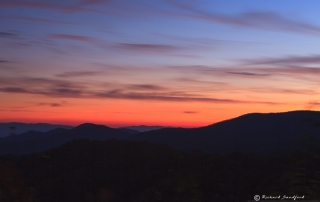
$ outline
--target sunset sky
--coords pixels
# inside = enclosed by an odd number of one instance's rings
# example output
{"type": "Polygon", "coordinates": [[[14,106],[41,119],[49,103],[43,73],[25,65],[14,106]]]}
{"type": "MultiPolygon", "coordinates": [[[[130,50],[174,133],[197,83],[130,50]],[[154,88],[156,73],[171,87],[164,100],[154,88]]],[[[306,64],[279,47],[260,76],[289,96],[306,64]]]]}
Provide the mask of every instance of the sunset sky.
{"type": "Polygon", "coordinates": [[[86,122],[91,122],[115,127],[140,124],[188,127],[203,126],[248,113],[257,112],[279,112],[295,110],[320,110],[320,0],[314,0],[129,0],[0,0],[0,122],[9,122],[14,121],[31,123],[42,122],[76,125],[86,122]]]}

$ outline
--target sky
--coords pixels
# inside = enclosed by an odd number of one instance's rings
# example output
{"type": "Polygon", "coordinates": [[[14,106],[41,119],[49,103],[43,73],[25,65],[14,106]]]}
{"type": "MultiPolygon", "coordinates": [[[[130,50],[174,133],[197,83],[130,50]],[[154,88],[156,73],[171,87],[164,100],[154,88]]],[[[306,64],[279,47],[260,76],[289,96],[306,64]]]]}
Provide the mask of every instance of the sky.
{"type": "Polygon", "coordinates": [[[33,123],[42,122],[74,125],[89,122],[116,127],[132,125],[156,125],[180,127],[197,127],[211,124],[245,114],[257,112],[262,113],[320,109],[320,23],[319,0],[138,0],[0,0],[0,122],[20,122],[33,123]]]}

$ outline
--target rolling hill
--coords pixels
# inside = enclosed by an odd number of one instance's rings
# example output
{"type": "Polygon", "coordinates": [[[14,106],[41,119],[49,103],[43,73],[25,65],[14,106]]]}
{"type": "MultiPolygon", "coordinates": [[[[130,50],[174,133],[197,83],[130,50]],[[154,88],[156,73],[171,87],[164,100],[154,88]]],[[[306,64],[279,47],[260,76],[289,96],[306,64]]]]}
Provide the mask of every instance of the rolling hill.
{"type": "Polygon", "coordinates": [[[164,144],[169,146],[187,151],[195,149],[199,149],[205,152],[214,153],[230,153],[234,152],[255,153],[259,153],[263,154],[270,153],[289,152],[295,149],[303,147],[309,144],[319,145],[320,135],[320,112],[316,111],[291,111],[293,112],[273,113],[264,114],[260,113],[253,113],[244,115],[207,126],[196,128],[162,128],[145,132],[141,132],[123,128],[117,129],[105,126],[88,123],[83,124],[71,129],[66,129],[60,128],[45,132],[30,131],[26,133],[13,137],[0,138],[0,154],[6,154],[11,153],[20,154],[24,154],[42,151],[60,146],[70,141],[77,139],[105,140],[114,138],[135,141],[145,141],[153,143],[164,144]]]}

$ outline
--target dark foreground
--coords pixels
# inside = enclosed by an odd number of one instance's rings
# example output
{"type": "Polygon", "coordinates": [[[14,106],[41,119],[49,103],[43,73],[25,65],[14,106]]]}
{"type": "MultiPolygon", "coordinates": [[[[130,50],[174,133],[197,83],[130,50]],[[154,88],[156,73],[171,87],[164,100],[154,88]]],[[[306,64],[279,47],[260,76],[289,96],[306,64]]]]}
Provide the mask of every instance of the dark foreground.
{"type": "Polygon", "coordinates": [[[306,199],[320,199],[320,150],[310,144],[298,151],[284,155],[263,156],[259,155],[235,153],[225,155],[207,154],[197,150],[185,152],[163,145],[152,144],[147,142],[141,142],[118,140],[97,141],[81,139],[70,142],[60,147],[39,153],[19,156],[8,155],[0,157],[0,201],[9,202],[17,201],[22,202],[36,201],[79,202],[83,201],[136,202],[143,202],[160,201],[164,202],[241,201],[252,200],[255,194],[274,196],[279,195],[304,195],[306,199]]]}

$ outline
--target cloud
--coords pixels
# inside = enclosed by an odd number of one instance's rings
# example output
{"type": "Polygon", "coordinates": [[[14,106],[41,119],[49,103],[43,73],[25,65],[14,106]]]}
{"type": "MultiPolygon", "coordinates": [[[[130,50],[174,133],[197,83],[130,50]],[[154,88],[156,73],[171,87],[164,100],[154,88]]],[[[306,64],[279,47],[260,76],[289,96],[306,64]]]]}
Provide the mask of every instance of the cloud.
{"type": "Polygon", "coordinates": [[[162,90],[166,89],[164,87],[150,84],[135,84],[127,86],[128,89],[141,90],[162,90]]]}
{"type": "Polygon", "coordinates": [[[167,44],[153,43],[117,43],[113,45],[109,45],[99,46],[104,48],[105,49],[113,48],[113,50],[117,50],[123,52],[123,51],[127,51],[131,53],[153,54],[160,54],[168,56],[178,57],[191,58],[199,58],[199,56],[195,55],[189,54],[189,51],[204,51],[212,50],[212,46],[199,45],[189,44],[185,44],[181,46],[175,45],[170,45],[174,43],[167,44]],[[185,51],[188,51],[188,53],[185,53],[185,51]]]}
{"type": "Polygon", "coordinates": [[[240,15],[239,17],[244,20],[248,22],[253,26],[259,28],[265,29],[276,30],[292,32],[310,34],[314,34],[319,35],[320,33],[320,27],[317,25],[313,25],[308,23],[296,21],[286,18],[278,13],[274,12],[248,12],[240,15]]]}
{"type": "MultiPolygon", "coordinates": [[[[52,10],[56,10],[69,13],[80,12],[84,12],[97,13],[110,15],[115,14],[113,15],[117,14],[113,12],[106,12],[108,11],[93,9],[87,7],[89,6],[98,5],[103,3],[110,2],[109,0],[85,0],[63,1],[46,1],[46,2],[42,0],[2,0],[1,4],[0,5],[0,9],[3,8],[22,8],[39,9],[52,10]]],[[[118,13],[121,13],[119,9],[118,13]]]]}
{"type": "Polygon", "coordinates": [[[239,75],[248,76],[260,76],[258,77],[265,76],[270,76],[270,74],[260,74],[256,73],[244,72],[228,72],[226,73],[239,75]]]}
{"type": "Polygon", "coordinates": [[[179,50],[180,48],[175,46],[159,44],[147,44],[129,43],[121,43],[117,44],[117,47],[121,49],[133,51],[148,52],[167,52],[171,52],[179,50]]]}
{"type": "Polygon", "coordinates": [[[8,93],[19,93],[34,94],[45,95],[55,97],[81,97],[83,92],[86,87],[85,82],[78,82],[62,80],[45,78],[24,77],[20,77],[8,78],[4,77],[0,79],[0,91],[8,93]]]}
{"type": "Polygon", "coordinates": [[[276,94],[274,93],[283,94],[297,94],[310,95],[314,95],[316,93],[315,90],[307,89],[291,88],[284,88],[266,87],[250,87],[246,89],[249,91],[260,93],[267,93],[276,94]]]}
{"type": "Polygon", "coordinates": [[[57,103],[49,103],[44,102],[36,104],[39,106],[47,106],[56,107],[60,107],[66,104],[65,102],[57,103]]]}
{"type": "Polygon", "coordinates": [[[40,103],[37,105],[42,106],[47,105],[53,107],[58,107],[62,105],[58,103],[40,103]]]}
{"type": "Polygon", "coordinates": [[[54,88],[52,89],[48,89],[47,91],[43,92],[40,91],[39,94],[42,94],[50,96],[65,97],[82,97],[83,91],[79,89],[67,88],[54,88]]]}
{"type": "Polygon", "coordinates": [[[13,8],[17,7],[28,8],[47,9],[59,10],[67,12],[73,12],[83,10],[83,9],[78,6],[77,5],[77,4],[73,2],[70,5],[70,1],[54,1],[50,3],[39,0],[23,0],[25,1],[17,0],[3,0],[0,5],[0,8],[13,8]]]}
{"type": "Polygon", "coordinates": [[[15,37],[18,35],[16,33],[10,32],[0,32],[0,37],[9,38],[15,37]]]}
{"type": "Polygon", "coordinates": [[[310,56],[292,56],[280,58],[267,58],[248,60],[241,60],[243,61],[245,65],[259,65],[278,64],[293,64],[297,65],[302,64],[320,64],[320,55],[312,55],[310,56]]]}
{"type": "Polygon", "coordinates": [[[70,97],[74,98],[81,97],[83,92],[80,90],[68,88],[56,88],[50,89],[45,88],[39,89],[31,88],[13,87],[7,87],[3,88],[0,88],[0,92],[11,93],[18,93],[33,94],[46,95],[52,97],[70,97]]]}
{"type": "Polygon", "coordinates": [[[242,13],[235,15],[227,15],[216,12],[206,12],[202,10],[197,8],[195,4],[186,3],[186,1],[178,0],[166,0],[169,4],[183,11],[187,11],[189,13],[178,13],[183,17],[187,17],[196,19],[200,19],[216,23],[225,24],[236,26],[249,27],[267,30],[282,31],[307,34],[320,35],[320,26],[305,22],[293,20],[294,19],[287,18],[280,14],[276,12],[268,11],[250,11],[242,13]]]}
{"type": "Polygon", "coordinates": [[[228,76],[247,77],[251,76],[252,78],[257,77],[265,78],[275,76],[298,77],[301,79],[308,79],[302,76],[316,76],[320,75],[320,68],[314,67],[301,66],[301,64],[316,65],[320,65],[319,56],[311,56],[309,57],[295,57],[281,58],[259,59],[251,60],[245,64],[244,63],[238,66],[224,67],[214,67],[202,65],[196,65],[166,66],[170,70],[182,71],[185,73],[195,73],[203,75],[220,76],[228,76]],[[260,67],[260,65],[269,65],[266,67],[260,67]]]}
{"type": "MultiPolygon", "coordinates": [[[[0,91],[7,93],[15,93],[34,94],[52,97],[77,98],[89,98],[112,99],[142,100],[157,101],[184,102],[201,102],[218,103],[241,104],[268,104],[266,105],[283,104],[278,102],[258,101],[252,101],[232,99],[217,98],[199,94],[188,93],[191,88],[183,89],[179,91],[174,87],[168,88],[152,84],[129,84],[113,83],[103,86],[99,82],[93,85],[90,83],[44,78],[27,78],[23,77],[21,78],[0,78],[0,91]]],[[[194,92],[201,93],[201,88],[194,91],[194,92]]]]}
{"type": "Polygon", "coordinates": [[[314,108],[315,107],[316,107],[320,106],[320,102],[316,101],[311,101],[309,102],[305,105],[305,109],[308,110],[310,110],[314,108]]]}
{"type": "Polygon", "coordinates": [[[0,16],[0,18],[10,19],[17,20],[22,20],[30,22],[50,23],[67,24],[76,24],[74,23],[69,22],[54,20],[40,18],[36,18],[24,16],[22,16],[18,15],[20,16],[0,16]]]}
{"type": "Polygon", "coordinates": [[[200,112],[194,111],[185,111],[182,113],[189,114],[195,114],[200,112]]]}
{"type": "Polygon", "coordinates": [[[91,37],[83,36],[74,35],[58,34],[50,34],[52,35],[48,35],[48,38],[54,39],[71,40],[84,42],[95,43],[100,42],[102,41],[91,37]]]}
{"type": "Polygon", "coordinates": [[[91,5],[102,4],[110,2],[112,0],[84,0],[80,3],[83,5],[91,5]]]}
{"type": "Polygon", "coordinates": [[[8,63],[10,61],[4,60],[0,60],[0,63],[8,63]]]}
{"type": "Polygon", "coordinates": [[[57,86],[58,87],[65,87],[84,88],[83,83],[77,82],[73,82],[66,80],[55,79],[38,77],[0,77],[0,85],[21,85],[25,86],[25,84],[28,84],[28,86],[33,87],[57,86]]]}
{"type": "Polygon", "coordinates": [[[237,100],[229,99],[225,99],[206,97],[184,94],[184,96],[178,95],[180,94],[170,93],[150,93],[128,92],[124,92],[118,89],[114,90],[108,91],[96,93],[93,95],[100,98],[125,99],[136,100],[145,100],[166,101],[171,101],[192,102],[203,102],[222,103],[226,103],[235,104],[239,103],[244,104],[267,104],[269,105],[278,104],[280,103],[273,102],[269,102],[249,101],[237,100]]]}
{"type": "Polygon", "coordinates": [[[181,36],[175,36],[162,34],[156,33],[154,35],[162,37],[166,39],[174,40],[179,42],[180,41],[184,43],[188,43],[204,45],[210,46],[225,45],[231,45],[233,46],[238,44],[239,45],[259,45],[266,44],[268,43],[259,42],[241,41],[229,40],[225,40],[209,38],[200,38],[181,36]]]}
{"type": "Polygon", "coordinates": [[[11,93],[31,93],[31,92],[23,88],[17,87],[6,87],[4,88],[0,88],[1,93],[2,92],[11,93]]]}
{"type": "Polygon", "coordinates": [[[271,11],[249,11],[237,14],[224,14],[214,11],[208,12],[199,8],[201,1],[196,1],[192,2],[183,0],[166,0],[166,2],[174,8],[168,9],[167,5],[156,4],[159,6],[152,4],[135,0],[129,1],[94,0],[57,1],[51,1],[31,0],[1,0],[0,8],[27,8],[46,9],[57,10],[65,12],[88,12],[114,16],[120,16],[130,18],[139,16],[144,18],[148,16],[166,17],[173,18],[171,17],[189,18],[208,21],[210,22],[230,25],[235,26],[248,27],[266,30],[281,31],[306,34],[310,34],[319,36],[320,32],[320,25],[316,25],[287,17],[279,13],[271,11]],[[90,7],[99,5],[99,8],[93,9],[90,7]]]}
{"type": "Polygon", "coordinates": [[[69,72],[64,72],[56,75],[54,76],[67,78],[70,77],[77,77],[92,76],[101,75],[102,72],[98,71],[67,71],[69,72]]]}

